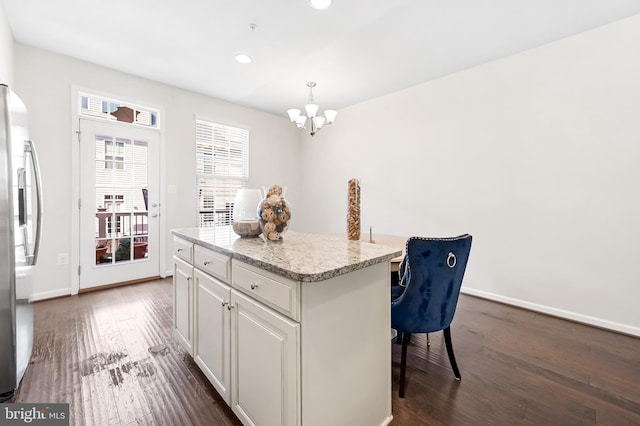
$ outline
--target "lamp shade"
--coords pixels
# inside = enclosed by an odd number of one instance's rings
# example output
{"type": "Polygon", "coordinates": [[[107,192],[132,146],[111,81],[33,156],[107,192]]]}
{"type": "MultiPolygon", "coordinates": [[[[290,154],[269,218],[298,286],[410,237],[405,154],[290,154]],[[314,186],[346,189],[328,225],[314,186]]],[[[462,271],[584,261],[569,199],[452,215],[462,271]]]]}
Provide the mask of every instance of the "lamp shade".
{"type": "Polygon", "coordinates": [[[295,122],[298,128],[304,127],[306,123],[307,119],[307,117],[303,115],[299,115],[295,120],[295,122]]]}
{"type": "Polygon", "coordinates": [[[305,105],[305,110],[307,114],[308,117],[311,118],[315,117],[317,113],[319,107],[315,104],[309,104],[305,105]]]}
{"type": "Polygon", "coordinates": [[[324,113],[326,119],[326,123],[328,124],[332,124],[334,122],[337,115],[337,111],[333,110],[325,110],[324,113]]]}
{"type": "Polygon", "coordinates": [[[295,122],[298,117],[300,116],[300,112],[302,112],[298,109],[288,109],[287,112],[291,122],[295,122]]]}

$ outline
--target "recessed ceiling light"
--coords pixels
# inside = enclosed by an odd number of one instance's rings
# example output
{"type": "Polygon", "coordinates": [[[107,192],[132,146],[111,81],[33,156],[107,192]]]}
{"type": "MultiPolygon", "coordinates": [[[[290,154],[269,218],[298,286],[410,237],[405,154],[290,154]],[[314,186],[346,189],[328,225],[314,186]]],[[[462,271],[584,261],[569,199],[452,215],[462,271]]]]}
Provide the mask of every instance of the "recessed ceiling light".
{"type": "Polygon", "coordinates": [[[235,56],[235,60],[240,63],[245,64],[251,63],[252,62],[252,58],[249,56],[245,54],[240,54],[235,56]]]}
{"type": "Polygon", "coordinates": [[[331,5],[332,1],[333,0],[310,0],[310,3],[313,8],[318,10],[322,10],[326,9],[331,5]]]}

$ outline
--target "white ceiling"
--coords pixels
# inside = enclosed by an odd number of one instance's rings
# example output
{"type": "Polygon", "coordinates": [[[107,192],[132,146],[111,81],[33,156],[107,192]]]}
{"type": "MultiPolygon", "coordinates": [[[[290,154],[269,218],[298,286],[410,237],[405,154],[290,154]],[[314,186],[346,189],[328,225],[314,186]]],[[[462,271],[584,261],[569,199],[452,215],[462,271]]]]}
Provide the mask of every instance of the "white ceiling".
{"type": "Polygon", "coordinates": [[[286,108],[303,106],[307,98],[306,81],[316,81],[315,98],[320,107],[337,109],[430,80],[640,13],[640,0],[338,0],[326,11],[316,11],[304,0],[3,0],[10,26],[17,42],[70,56],[235,103],[286,116],[286,108]],[[240,51],[253,57],[252,64],[242,65],[232,59],[240,51]],[[258,27],[251,32],[250,23],[258,27]]]}

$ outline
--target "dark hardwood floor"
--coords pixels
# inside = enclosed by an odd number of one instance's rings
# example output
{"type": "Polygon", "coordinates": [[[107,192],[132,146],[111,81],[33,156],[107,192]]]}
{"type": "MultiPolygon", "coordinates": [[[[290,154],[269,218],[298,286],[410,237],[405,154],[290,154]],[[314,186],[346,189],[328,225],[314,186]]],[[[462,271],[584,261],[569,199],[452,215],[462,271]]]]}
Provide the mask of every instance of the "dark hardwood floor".
{"type": "MultiPolygon", "coordinates": [[[[640,425],[640,339],[582,325],[468,296],[462,295],[452,327],[453,344],[463,381],[454,381],[441,333],[431,334],[431,346],[427,348],[425,335],[414,336],[408,352],[406,398],[398,398],[400,346],[393,345],[393,425],[588,425],[640,425]]],[[[35,329],[33,358],[14,402],[69,402],[72,425],[236,425],[240,424],[192,360],[172,337],[172,303],[171,280],[165,279],[35,303],[35,329]]]]}

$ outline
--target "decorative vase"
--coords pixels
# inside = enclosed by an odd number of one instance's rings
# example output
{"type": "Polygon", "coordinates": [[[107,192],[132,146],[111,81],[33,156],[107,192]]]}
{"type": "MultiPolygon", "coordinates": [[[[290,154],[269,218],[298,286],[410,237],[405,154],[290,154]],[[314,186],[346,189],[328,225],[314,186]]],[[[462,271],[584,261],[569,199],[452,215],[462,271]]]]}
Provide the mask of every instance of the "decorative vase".
{"type": "Polygon", "coordinates": [[[256,237],[262,233],[256,213],[256,204],[261,201],[262,195],[260,189],[254,189],[242,188],[237,191],[233,207],[233,215],[232,228],[235,233],[242,237],[256,237]]]}
{"type": "Polygon", "coordinates": [[[353,178],[348,181],[348,203],[347,226],[347,235],[349,240],[359,240],[361,227],[360,220],[360,183],[358,179],[353,178]]]}
{"type": "Polygon", "coordinates": [[[281,239],[283,234],[287,231],[291,217],[291,208],[289,202],[284,198],[286,189],[277,184],[264,189],[264,199],[258,203],[257,210],[259,225],[266,240],[271,241],[276,241],[281,239]]]}

